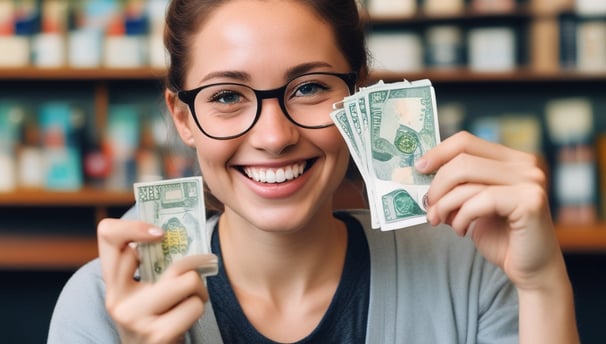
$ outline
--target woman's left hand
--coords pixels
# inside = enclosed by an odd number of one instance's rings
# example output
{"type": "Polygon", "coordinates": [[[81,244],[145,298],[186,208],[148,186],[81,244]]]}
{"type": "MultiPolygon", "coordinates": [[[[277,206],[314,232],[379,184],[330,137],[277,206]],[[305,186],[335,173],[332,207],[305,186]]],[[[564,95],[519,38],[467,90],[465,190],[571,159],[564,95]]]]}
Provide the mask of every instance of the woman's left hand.
{"type": "Polygon", "coordinates": [[[539,289],[566,273],[562,261],[561,252],[552,221],[546,189],[546,177],[536,156],[483,140],[465,132],[461,132],[447,139],[423,156],[416,164],[417,170],[424,173],[436,173],[427,195],[428,205],[427,219],[433,225],[444,223],[450,225],[456,233],[462,236],[469,235],[480,252],[491,262],[501,267],[517,288],[533,290],[539,289]]]}

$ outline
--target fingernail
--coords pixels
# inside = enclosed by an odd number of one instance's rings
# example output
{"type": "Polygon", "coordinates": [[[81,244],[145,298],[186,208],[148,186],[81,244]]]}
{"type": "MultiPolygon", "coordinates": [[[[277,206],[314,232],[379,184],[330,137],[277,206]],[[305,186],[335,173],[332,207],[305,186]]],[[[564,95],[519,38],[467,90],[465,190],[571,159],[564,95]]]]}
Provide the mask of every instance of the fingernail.
{"type": "Polygon", "coordinates": [[[426,168],[427,164],[427,163],[426,159],[422,158],[419,158],[415,163],[415,168],[418,170],[424,170],[426,168]]]}
{"type": "Polygon", "coordinates": [[[148,229],[148,233],[153,236],[157,236],[158,237],[163,235],[164,233],[162,229],[155,227],[151,227],[153,228],[148,229]]]}
{"type": "Polygon", "coordinates": [[[422,203],[424,208],[427,209],[429,208],[428,194],[426,193],[425,193],[422,199],[422,203]]]}

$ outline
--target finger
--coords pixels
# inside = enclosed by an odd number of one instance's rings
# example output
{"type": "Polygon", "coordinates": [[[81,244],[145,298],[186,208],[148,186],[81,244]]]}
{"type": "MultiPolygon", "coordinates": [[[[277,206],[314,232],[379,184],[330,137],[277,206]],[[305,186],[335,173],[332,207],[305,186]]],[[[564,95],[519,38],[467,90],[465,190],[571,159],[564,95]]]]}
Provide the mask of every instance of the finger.
{"type": "Polygon", "coordinates": [[[465,184],[456,187],[435,202],[428,210],[427,217],[429,222],[434,226],[443,223],[451,222],[451,220],[460,207],[469,199],[483,190],[486,186],[477,184],[465,184]]]}
{"type": "Polygon", "coordinates": [[[162,275],[163,278],[168,278],[179,275],[191,270],[196,270],[200,268],[208,268],[209,266],[218,265],[218,259],[216,255],[212,254],[197,254],[180,258],[171,264],[166,271],[162,275]]]}
{"type": "Polygon", "coordinates": [[[521,184],[514,187],[509,186],[495,186],[487,187],[468,200],[460,207],[457,215],[453,220],[451,225],[459,230],[467,229],[472,222],[483,217],[497,217],[504,218],[507,222],[509,227],[514,230],[520,229],[529,225],[532,221],[548,213],[548,202],[547,197],[543,189],[533,184],[521,184]]]}
{"type": "Polygon", "coordinates": [[[435,175],[428,193],[428,200],[430,204],[441,198],[445,194],[451,191],[455,186],[469,183],[474,184],[497,185],[517,184],[522,183],[536,183],[542,185],[545,179],[543,172],[537,167],[530,166],[519,162],[504,162],[466,154],[461,154],[441,167],[435,175]]]}
{"type": "Polygon", "coordinates": [[[132,270],[130,277],[134,273],[132,257],[137,257],[132,254],[132,249],[128,247],[129,243],[134,242],[152,242],[161,240],[163,235],[162,230],[140,221],[132,221],[117,219],[104,219],[99,223],[97,233],[99,254],[101,258],[102,272],[106,283],[111,284],[118,278],[124,278],[124,269],[119,269],[123,262],[125,250],[130,257],[130,261],[127,264],[127,268],[132,270]]]}
{"type": "Polygon", "coordinates": [[[463,131],[448,138],[434,148],[424,154],[424,156],[416,162],[415,166],[419,172],[426,173],[431,173],[436,171],[443,165],[457,156],[464,153],[489,159],[512,162],[536,164],[537,158],[531,154],[526,153],[515,150],[502,145],[483,140],[467,132],[463,131]]]}
{"type": "Polygon", "coordinates": [[[139,265],[139,260],[137,250],[137,244],[131,241],[120,254],[119,263],[114,269],[113,274],[113,279],[110,288],[116,288],[121,291],[125,291],[131,286],[135,284],[134,276],[135,272],[139,265]]]}
{"type": "Polygon", "coordinates": [[[191,296],[184,300],[180,303],[157,319],[155,323],[162,326],[163,333],[154,337],[161,343],[171,343],[179,340],[183,334],[189,330],[196,320],[200,318],[204,311],[204,304],[201,299],[195,296],[191,296]]]}
{"type": "Polygon", "coordinates": [[[167,312],[191,296],[195,296],[203,302],[207,302],[209,297],[208,292],[199,274],[195,270],[191,270],[176,277],[168,278],[163,278],[156,282],[153,288],[156,296],[153,303],[150,303],[146,306],[151,314],[162,314],[167,312]]]}

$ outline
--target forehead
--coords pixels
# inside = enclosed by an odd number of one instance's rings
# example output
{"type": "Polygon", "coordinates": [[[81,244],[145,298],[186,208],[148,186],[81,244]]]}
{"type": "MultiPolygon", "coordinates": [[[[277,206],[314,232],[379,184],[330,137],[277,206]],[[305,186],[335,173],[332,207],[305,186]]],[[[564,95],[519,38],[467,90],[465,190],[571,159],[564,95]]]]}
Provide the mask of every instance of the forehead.
{"type": "Polygon", "coordinates": [[[277,73],[297,65],[313,62],[321,62],[330,66],[335,70],[348,71],[347,61],[339,49],[331,25],[317,15],[312,8],[298,1],[266,0],[235,0],[227,3],[216,9],[193,38],[191,54],[191,72],[195,81],[207,74],[222,70],[231,71],[243,71],[252,75],[263,74],[268,77],[267,73],[277,73]]]}

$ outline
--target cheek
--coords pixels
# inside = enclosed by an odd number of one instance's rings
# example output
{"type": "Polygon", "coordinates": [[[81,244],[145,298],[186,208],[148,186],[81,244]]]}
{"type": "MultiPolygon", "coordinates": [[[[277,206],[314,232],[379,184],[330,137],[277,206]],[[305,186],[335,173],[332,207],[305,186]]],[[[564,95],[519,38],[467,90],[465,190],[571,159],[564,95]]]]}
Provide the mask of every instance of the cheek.
{"type": "Polygon", "coordinates": [[[349,151],[347,145],[336,127],[333,126],[322,130],[327,130],[323,135],[318,135],[316,142],[325,152],[328,159],[334,159],[339,169],[346,170],[349,160],[349,151]]]}
{"type": "Polygon", "coordinates": [[[233,154],[234,149],[230,145],[223,141],[212,140],[203,136],[198,136],[195,140],[196,154],[202,175],[205,181],[212,190],[214,185],[216,184],[216,180],[221,178],[221,171],[225,171],[226,162],[233,154]]]}

